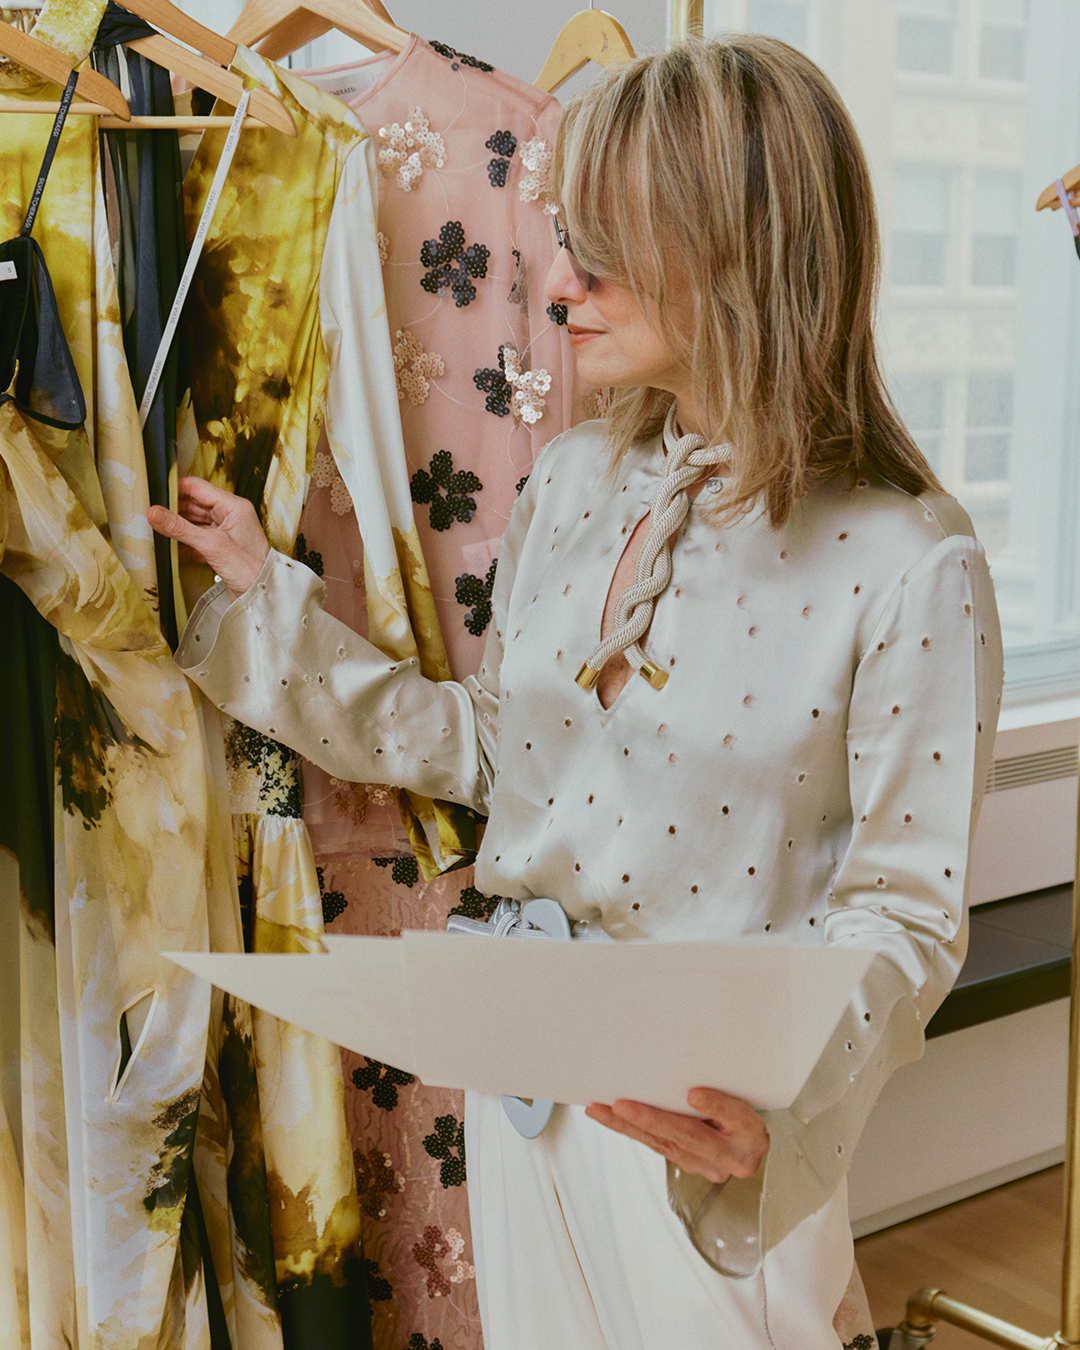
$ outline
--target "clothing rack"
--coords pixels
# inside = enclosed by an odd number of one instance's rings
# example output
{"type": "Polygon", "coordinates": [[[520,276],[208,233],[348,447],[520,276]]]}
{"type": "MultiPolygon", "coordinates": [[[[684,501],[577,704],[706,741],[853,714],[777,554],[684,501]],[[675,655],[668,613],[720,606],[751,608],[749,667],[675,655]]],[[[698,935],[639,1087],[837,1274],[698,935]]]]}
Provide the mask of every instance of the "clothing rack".
{"type": "MultiPolygon", "coordinates": [[[[210,128],[228,128],[233,120],[226,116],[172,116],[132,117],[126,120],[113,115],[109,109],[101,105],[86,103],[74,103],[68,115],[84,114],[98,116],[100,129],[133,130],[174,130],[179,132],[200,131],[210,128]]],[[[23,101],[0,99],[0,113],[10,112],[55,114],[58,106],[54,101],[23,101]]],[[[241,124],[242,129],[265,129],[265,123],[249,115],[241,124]]]]}
{"type": "MultiPolygon", "coordinates": [[[[886,1343],[888,1350],[918,1350],[934,1340],[938,1321],[956,1326],[1007,1350],[1058,1350],[1080,1346],[1080,786],[1078,782],[1077,818],[1078,824],[1077,849],[1074,863],[1070,999],[1069,1063],[1064,1191],[1064,1244],[1062,1265],[1061,1330],[1047,1339],[957,1300],[941,1290],[927,1286],[912,1294],[907,1303],[905,1317],[886,1343]]],[[[1080,233],[1072,200],[1075,191],[1080,185],[1080,165],[1075,166],[1045,188],[1036,202],[1035,210],[1066,208],[1074,238],[1080,233]]]]}
{"type": "MultiPolygon", "coordinates": [[[[1080,1345],[1080,981],[1080,839],[1078,835],[1073,896],[1073,928],[1065,1178],[1065,1229],[1062,1267],[1061,1330],[1047,1339],[957,1300],[941,1290],[930,1287],[920,1289],[908,1299],[905,1317],[886,1343],[888,1350],[920,1350],[934,1341],[938,1321],[958,1327],[1007,1350],[1059,1350],[1080,1345]]],[[[1078,824],[1080,820],[1080,797],[1078,793],[1078,824]]]]}

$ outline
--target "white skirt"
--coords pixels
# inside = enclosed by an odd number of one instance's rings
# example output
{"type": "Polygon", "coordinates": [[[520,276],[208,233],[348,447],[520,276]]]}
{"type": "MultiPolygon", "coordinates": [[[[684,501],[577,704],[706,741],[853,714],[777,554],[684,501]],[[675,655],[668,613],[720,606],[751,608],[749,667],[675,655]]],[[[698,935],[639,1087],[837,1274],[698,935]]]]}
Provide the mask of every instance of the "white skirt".
{"type": "Polygon", "coordinates": [[[466,1093],[465,1127],[471,1227],[485,1350],[768,1350],[842,1350],[833,1320],[852,1275],[853,1251],[845,1186],[767,1255],[758,1276],[738,1280],[719,1274],[697,1253],[667,1202],[665,1160],[641,1145],[586,1118],[582,1107],[557,1106],[546,1131],[536,1140],[523,1139],[508,1121],[497,1097],[466,1093]]]}

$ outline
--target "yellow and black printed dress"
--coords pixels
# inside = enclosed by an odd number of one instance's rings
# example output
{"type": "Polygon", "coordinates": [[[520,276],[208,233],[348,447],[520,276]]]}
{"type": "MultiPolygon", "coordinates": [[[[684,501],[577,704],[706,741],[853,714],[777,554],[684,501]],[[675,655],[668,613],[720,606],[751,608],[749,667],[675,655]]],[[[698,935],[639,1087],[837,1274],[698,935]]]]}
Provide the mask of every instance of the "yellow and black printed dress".
{"type": "MultiPolygon", "coordinates": [[[[258,130],[244,132],[196,274],[190,306],[193,399],[198,436],[182,460],[183,469],[246,496],[256,505],[274,547],[293,553],[309,475],[332,457],[339,490],[355,507],[365,542],[366,590],[372,639],[396,659],[416,656],[433,679],[449,676],[412,511],[380,266],[375,211],[377,197],[374,146],[352,111],[331,95],[241,49],[233,68],[281,97],[297,122],[296,140],[258,130]]],[[[340,1056],[337,1047],[256,1012],[255,1041],[280,1297],[287,1328],[306,1324],[307,1310],[336,1299],[345,1318],[361,1224],[353,1149],[347,1128],[340,1056]]],[[[317,946],[323,930],[323,898],[312,850],[301,816],[299,761],[273,734],[230,722],[225,734],[246,941],[250,951],[296,951],[317,946]]],[[[414,794],[393,795],[392,809],[404,817],[412,846],[432,871],[472,855],[476,820],[471,811],[414,794]]],[[[206,134],[185,183],[188,230],[193,233],[212,179],[223,135],[206,134]]],[[[364,1273],[376,1298],[381,1289],[376,1260],[366,1251],[364,1273]]],[[[211,581],[204,570],[186,577],[189,602],[211,581]]]]}
{"type": "MultiPolygon", "coordinates": [[[[212,1009],[210,993],[161,956],[163,949],[204,949],[236,907],[213,854],[214,819],[196,703],[161,634],[142,439],[123,349],[93,119],[72,116],[64,127],[33,230],[55,294],[55,314],[39,307],[37,376],[53,379],[70,347],[70,372],[86,417],[43,417],[40,391],[20,396],[30,354],[23,348],[13,395],[0,405],[0,548],[5,626],[15,647],[4,656],[3,740],[16,748],[3,784],[0,896],[3,930],[3,1113],[0,1122],[0,1303],[17,1346],[203,1346],[237,1334],[237,1308],[246,1301],[269,1334],[250,1343],[281,1346],[274,1287],[258,1280],[258,1240],[241,1212],[222,1260],[211,1264],[193,1177],[193,1149],[212,1009]]],[[[0,174],[0,237],[18,235],[53,121],[45,115],[8,115],[0,174]]],[[[225,1156],[204,1168],[204,1196],[229,1206],[225,1156]]],[[[15,82],[10,94],[55,100],[59,91],[15,82]]]]}

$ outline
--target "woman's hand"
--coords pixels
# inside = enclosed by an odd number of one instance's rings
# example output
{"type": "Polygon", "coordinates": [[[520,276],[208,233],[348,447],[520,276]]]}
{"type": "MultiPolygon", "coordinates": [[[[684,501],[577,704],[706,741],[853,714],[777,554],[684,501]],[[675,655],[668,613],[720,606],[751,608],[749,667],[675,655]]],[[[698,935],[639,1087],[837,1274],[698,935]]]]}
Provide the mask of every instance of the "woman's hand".
{"type": "Polygon", "coordinates": [[[184,478],[179,481],[179,515],[159,506],[152,506],[146,518],[157,532],[175,539],[209,565],[225,583],[233,601],[256,580],[269,552],[269,545],[254,508],[250,502],[198,478],[184,478]]]}
{"type": "Polygon", "coordinates": [[[707,1119],[667,1111],[630,1100],[620,1099],[611,1106],[593,1104],[586,1108],[586,1116],[639,1142],[664,1156],[684,1171],[701,1176],[714,1183],[724,1183],[732,1177],[748,1178],[756,1172],[769,1148],[769,1136],[763,1120],[748,1103],[715,1089],[698,1087],[688,1093],[687,1102],[692,1109],[703,1113],[707,1119]]]}

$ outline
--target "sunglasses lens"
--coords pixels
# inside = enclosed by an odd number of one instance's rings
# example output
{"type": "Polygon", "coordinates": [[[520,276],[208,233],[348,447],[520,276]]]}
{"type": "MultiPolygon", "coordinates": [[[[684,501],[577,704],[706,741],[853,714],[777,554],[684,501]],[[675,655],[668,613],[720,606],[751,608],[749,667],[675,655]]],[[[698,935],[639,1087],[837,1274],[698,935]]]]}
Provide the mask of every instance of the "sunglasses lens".
{"type": "Polygon", "coordinates": [[[594,276],[579,261],[573,251],[569,235],[560,225],[557,216],[552,217],[559,245],[566,253],[576,280],[587,291],[591,291],[594,283],[594,276]]]}
{"type": "Polygon", "coordinates": [[[567,251],[570,263],[576,279],[581,286],[587,291],[591,291],[594,279],[592,274],[585,269],[567,245],[567,251]]]}

